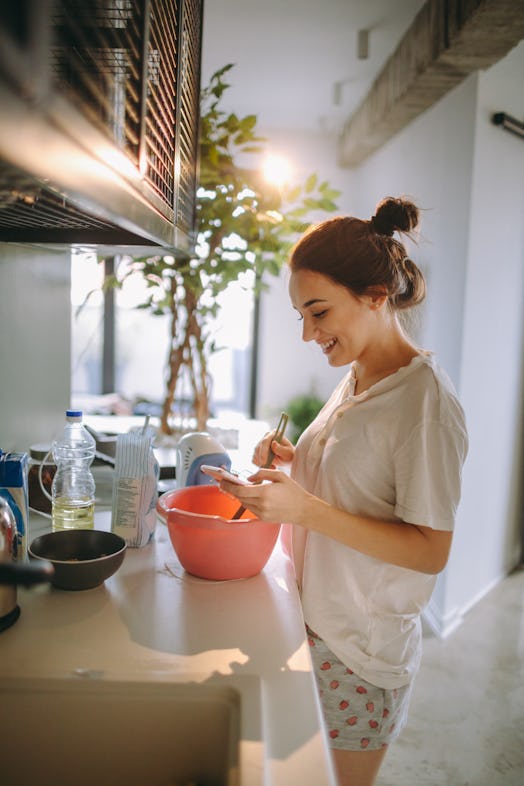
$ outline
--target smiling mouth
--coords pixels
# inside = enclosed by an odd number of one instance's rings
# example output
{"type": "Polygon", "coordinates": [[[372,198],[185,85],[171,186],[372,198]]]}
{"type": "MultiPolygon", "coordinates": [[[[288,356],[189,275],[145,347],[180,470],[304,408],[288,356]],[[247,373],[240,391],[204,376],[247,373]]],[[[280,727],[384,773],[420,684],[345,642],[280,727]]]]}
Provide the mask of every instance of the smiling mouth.
{"type": "Polygon", "coordinates": [[[337,342],[338,341],[334,338],[330,339],[330,340],[323,342],[320,343],[320,346],[324,354],[328,354],[337,342]]]}

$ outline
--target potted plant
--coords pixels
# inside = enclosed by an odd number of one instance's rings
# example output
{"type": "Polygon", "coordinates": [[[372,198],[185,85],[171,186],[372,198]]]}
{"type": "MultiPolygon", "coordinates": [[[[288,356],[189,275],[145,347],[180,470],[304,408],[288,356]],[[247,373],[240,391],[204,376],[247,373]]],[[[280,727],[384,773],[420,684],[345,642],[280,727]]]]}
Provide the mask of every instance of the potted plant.
{"type": "Polygon", "coordinates": [[[292,428],[290,436],[291,441],[296,444],[296,442],[302,433],[314,419],[326,402],[312,393],[310,394],[301,394],[294,397],[290,400],[286,406],[286,411],[289,416],[290,424],[292,428]]]}
{"type": "Polygon", "coordinates": [[[147,283],[148,297],[139,307],[149,309],[153,315],[168,314],[170,318],[170,339],[165,394],[162,409],[160,432],[164,434],[173,434],[173,409],[178,387],[184,373],[189,381],[193,400],[193,414],[196,430],[205,430],[210,410],[210,378],[207,361],[216,348],[209,324],[218,312],[217,295],[248,271],[252,272],[253,290],[256,294],[264,287],[266,274],[278,275],[290,246],[308,226],[307,216],[336,210],[335,198],[340,194],[312,173],[304,183],[279,188],[265,183],[256,165],[265,149],[265,140],[257,135],[255,114],[240,118],[234,113],[226,113],[220,107],[222,96],[229,86],[225,80],[226,74],[233,67],[230,63],[215,73],[201,96],[199,183],[196,206],[197,238],[194,256],[187,258],[167,254],[134,259],[125,268],[124,273],[107,279],[104,286],[121,287],[127,277],[139,271],[147,283]]]}

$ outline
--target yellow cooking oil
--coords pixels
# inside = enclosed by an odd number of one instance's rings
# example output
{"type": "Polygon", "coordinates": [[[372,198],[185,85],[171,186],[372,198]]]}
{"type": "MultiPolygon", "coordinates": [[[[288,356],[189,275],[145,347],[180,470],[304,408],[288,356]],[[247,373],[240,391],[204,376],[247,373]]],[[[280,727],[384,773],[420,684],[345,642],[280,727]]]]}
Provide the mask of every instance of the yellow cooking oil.
{"type": "Polygon", "coordinates": [[[74,499],[63,497],[57,497],[52,504],[52,531],[67,529],[90,529],[94,528],[94,515],[95,505],[93,499],[74,499]]]}

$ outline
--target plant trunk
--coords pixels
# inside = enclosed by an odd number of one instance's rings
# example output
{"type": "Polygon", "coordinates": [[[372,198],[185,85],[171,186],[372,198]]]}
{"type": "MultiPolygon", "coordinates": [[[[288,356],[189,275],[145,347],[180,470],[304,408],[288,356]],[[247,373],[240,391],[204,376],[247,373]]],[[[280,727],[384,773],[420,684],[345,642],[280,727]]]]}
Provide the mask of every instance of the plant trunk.
{"type": "Polygon", "coordinates": [[[176,290],[176,281],[174,277],[171,282],[170,344],[167,368],[168,372],[168,376],[166,386],[166,392],[162,407],[162,412],[160,424],[160,430],[162,434],[169,435],[173,433],[173,429],[171,425],[171,417],[180,370],[184,362],[184,345],[177,344],[178,305],[174,295],[173,288],[176,290]]]}
{"type": "Polygon", "coordinates": [[[187,318],[183,329],[180,325],[178,306],[175,296],[177,283],[173,277],[172,286],[170,337],[170,347],[168,361],[168,376],[166,386],[166,393],[162,407],[160,430],[163,434],[170,435],[174,433],[172,418],[174,406],[182,369],[187,367],[193,398],[193,413],[198,431],[205,431],[209,415],[209,378],[202,329],[198,321],[198,302],[190,288],[186,288],[184,303],[187,318]]]}
{"type": "Polygon", "coordinates": [[[193,395],[193,409],[196,421],[197,431],[205,431],[209,416],[209,390],[207,366],[207,360],[205,352],[205,342],[202,335],[202,328],[198,320],[198,301],[193,292],[189,287],[186,291],[186,307],[188,316],[187,331],[190,335],[188,365],[193,395]]]}

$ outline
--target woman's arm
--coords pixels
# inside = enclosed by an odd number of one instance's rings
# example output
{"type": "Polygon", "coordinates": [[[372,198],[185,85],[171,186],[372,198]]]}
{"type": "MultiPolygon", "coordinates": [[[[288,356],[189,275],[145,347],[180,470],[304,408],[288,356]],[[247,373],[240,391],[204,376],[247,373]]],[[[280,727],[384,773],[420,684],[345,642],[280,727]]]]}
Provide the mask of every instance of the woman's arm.
{"type": "Polygon", "coordinates": [[[452,541],[452,532],[436,530],[426,526],[402,522],[385,521],[352,514],[336,508],[311,495],[310,499],[306,500],[300,515],[300,524],[308,529],[317,531],[360,552],[392,564],[430,574],[440,573],[446,565],[452,541]]]}
{"type": "Polygon", "coordinates": [[[446,565],[452,541],[452,532],[433,529],[422,524],[386,521],[353,514],[337,508],[307,492],[283,472],[275,470],[259,470],[250,480],[272,482],[243,487],[221,482],[221,488],[237,497],[249,510],[262,520],[294,523],[327,536],[362,553],[388,563],[430,574],[439,573],[446,565]]]}

